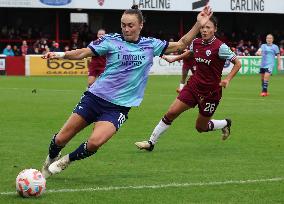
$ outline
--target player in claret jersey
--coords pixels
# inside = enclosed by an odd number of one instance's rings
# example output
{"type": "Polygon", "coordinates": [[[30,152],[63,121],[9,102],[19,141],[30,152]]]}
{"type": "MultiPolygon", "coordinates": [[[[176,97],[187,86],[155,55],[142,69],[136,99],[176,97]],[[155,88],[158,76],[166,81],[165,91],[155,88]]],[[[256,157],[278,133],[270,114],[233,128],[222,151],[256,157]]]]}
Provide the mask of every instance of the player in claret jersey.
{"type": "Polygon", "coordinates": [[[222,87],[226,88],[231,80],[236,74],[241,67],[241,63],[227,45],[215,37],[215,33],[217,30],[217,22],[216,18],[212,16],[208,22],[200,30],[201,38],[196,38],[192,43],[189,50],[194,53],[196,69],[195,73],[190,78],[178,96],[170,107],[168,111],[154,129],[148,141],[136,142],[135,145],[140,149],[144,149],[149,151],[153,150],[154,146],[161,134],[165,132],[179,115],[185,111],[198,106],[199,112],[195,126],[197,131],[201,133],[221,129],[222,131],[222,139],[225,140],[230,136],[231,119],[215,120],[211,118],[216,110],[222,95],[222,87]],[[234,65],[230,73],[222,80],[221,78],[224,65],[226,60],[230,60],[234,65]]]}
{"type": "MultiPolygon", "coordinates": [[[[88,65],[88,87],[90,87],[100,75],[104,72],[106,64],[106,57],[104,56],[92,56],[92,58],[89,64],[88,65]]],[[[103,29],[99,29],[97,33],[97,37],[98,39],[106,34],[105,30],[103,29]]]]}

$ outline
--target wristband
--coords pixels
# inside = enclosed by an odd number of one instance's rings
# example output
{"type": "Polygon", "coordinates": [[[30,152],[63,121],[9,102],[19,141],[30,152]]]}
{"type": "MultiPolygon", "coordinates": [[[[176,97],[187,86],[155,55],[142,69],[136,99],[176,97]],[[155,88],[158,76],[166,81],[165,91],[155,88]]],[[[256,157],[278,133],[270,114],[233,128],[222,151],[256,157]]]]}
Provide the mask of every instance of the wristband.
{"type": "Polygon", "coordinates": [[[55,56],[55,58],[62,58],[62,60],[65,56],[65,52],[54,52],[55,56]]]}

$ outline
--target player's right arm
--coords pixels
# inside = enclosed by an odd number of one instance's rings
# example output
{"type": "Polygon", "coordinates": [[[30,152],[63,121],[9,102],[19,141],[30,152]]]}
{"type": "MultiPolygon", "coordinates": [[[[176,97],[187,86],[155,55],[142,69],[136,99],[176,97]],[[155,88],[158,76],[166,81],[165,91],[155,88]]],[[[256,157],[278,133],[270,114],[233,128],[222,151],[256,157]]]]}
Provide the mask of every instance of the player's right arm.
{"type": "Polygon", "coordinates": [[[170,63],[181,60],[185,58],[186,58],[190,57],[193,53],[191,51],[187,50],[185,52],[180,55],[174,56],[174,57],[163,55],[162,58],[168,62],[170,63]]]}
{"type": "Polygon", "coordinates": [[[262,49],[260,47],[256,53],[254,53],[258,56],[261,56],[262,54],[262,49]]]}
{"type": "Polygon", "coordinates": [[[93,56],[93,53],[91,49],[89,48],[81,48],[83,49],[79,49],[63,52],[49,52],[45,54],[42,58],[45,59],[62,59],[79,60],[84,59],[84,58],[93,56]]]}

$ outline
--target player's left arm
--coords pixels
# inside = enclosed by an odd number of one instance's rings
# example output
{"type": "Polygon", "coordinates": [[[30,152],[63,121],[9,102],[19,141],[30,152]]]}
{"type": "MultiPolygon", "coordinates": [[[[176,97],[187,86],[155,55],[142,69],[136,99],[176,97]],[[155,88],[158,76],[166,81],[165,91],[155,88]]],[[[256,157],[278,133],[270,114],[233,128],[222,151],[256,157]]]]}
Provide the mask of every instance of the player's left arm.
{"type": "Polygon", "coordinates": [[[281,62],[280,53],[277,54],[278,65],[278,69],[280,72],[281,68],[281,62]]]}
{"type": "Polygon", "coordinates": [[[226,79],[221,80],[220,84],[219,85],[225,88],[227,88],[228,87],[230,82],[238,72],[241,67],[241,63],[239,59],[237,57],[234,52],[232,52],[230,48],[225,44],[222,44],[219,49],[219,53],[218,53],[220,58],[225,60],[229,60],[234,64],[232,69],[230,73],[224,78],[226,79]]]}
{"type": "Polygon", "coordinates": [[[227,75],[225,79],[221,80],[220,84],[219,85],[225,88],[227,88],[228,87],[230,82],[238,72],[241,67],[241,63],[239,59],[237,58],[236,58],[232,61],[231,61],[234,65],[230,73],[227,75]]]}
{"type": "Polygon", "coordinates": [[[169,44],[166,50],[165,49],[165,54],[173,53],[177,52],[180,53],[189,45],[198,33],[201,27],[205,25],[209,20],[213,13],[211,9],[207,4],[202,11],[198,14],[196,23],[194,25],[189,32],[184,35],[178,42],[169,42],[169,44]]]}

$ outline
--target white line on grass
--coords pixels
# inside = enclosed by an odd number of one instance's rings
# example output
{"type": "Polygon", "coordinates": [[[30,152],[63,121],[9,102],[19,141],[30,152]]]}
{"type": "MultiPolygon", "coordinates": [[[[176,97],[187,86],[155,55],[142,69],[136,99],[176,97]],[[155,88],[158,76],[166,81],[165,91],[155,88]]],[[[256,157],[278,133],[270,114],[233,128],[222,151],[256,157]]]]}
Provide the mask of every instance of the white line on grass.
{"type": "MultiPolygon", "coordinates": [[[[241,180],[237,181],[237,180],[220,181],[208,182],[188,183],[172,183],[168,184],[152,185],[131,186],[120,186],[114,187],[116,186],[102,187],[91,188],[77,189],[59,189],[47,190],[46,193],[57,193],[78,192],[84,192],[105,191],[121,190],[136,189],[156,189],[165,188],[180,187],[201,186],[211,186],[233,184],[246,184],[255,183],[268,182],[272,182],[283,181],[284,179],[280,177],[278,178],[257,179],[253,180],[241,180]]],[[[0,192],[0,195],[11,195],[15,194],[15,192],[0,192]]]]}

